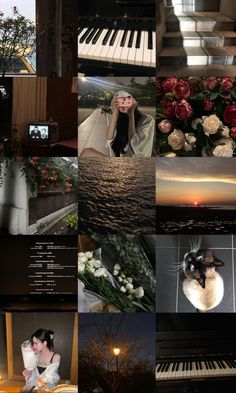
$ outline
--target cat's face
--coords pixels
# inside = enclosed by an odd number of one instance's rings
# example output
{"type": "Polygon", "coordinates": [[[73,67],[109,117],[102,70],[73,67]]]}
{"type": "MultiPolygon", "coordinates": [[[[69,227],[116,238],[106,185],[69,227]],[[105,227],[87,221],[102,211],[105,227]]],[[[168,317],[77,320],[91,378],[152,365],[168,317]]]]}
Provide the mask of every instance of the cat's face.
{"type": "Polygon", "coordinates": [[[195,252],[191,251],[185,254],[183,264],[183,269],[186,276],[187,277],[192,279],[196,279],[203,288],[205,288],[205,282],[206,278],[211,276],[214,272],[216,267],[225,265],[223,264],[225,263],[216,258],[211,250],[201,249],[195,252]]]}

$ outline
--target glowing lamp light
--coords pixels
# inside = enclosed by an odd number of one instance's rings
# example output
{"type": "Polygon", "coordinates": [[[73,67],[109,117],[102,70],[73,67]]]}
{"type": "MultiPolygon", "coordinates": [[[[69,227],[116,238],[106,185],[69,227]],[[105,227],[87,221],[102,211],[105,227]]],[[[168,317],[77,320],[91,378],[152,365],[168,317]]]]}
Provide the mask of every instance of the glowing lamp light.
{"type": "Polygon", "coordinates": [[[113,351],[115,356],[119,356],[120,352],[120,348],[113,348],[113,351]]]}

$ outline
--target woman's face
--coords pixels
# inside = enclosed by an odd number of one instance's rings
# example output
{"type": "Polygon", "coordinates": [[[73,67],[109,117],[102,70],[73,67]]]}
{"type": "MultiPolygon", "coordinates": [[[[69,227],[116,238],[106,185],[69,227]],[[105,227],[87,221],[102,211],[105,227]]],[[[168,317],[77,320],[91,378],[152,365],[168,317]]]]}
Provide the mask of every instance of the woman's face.
{"type": "Polygon", "coordinates": [[[33,350],[36,352],[40,352],[46,347],[47,343],[46,341],[43,342],[38,339],[35,337],[33,337],[33,350]]]}

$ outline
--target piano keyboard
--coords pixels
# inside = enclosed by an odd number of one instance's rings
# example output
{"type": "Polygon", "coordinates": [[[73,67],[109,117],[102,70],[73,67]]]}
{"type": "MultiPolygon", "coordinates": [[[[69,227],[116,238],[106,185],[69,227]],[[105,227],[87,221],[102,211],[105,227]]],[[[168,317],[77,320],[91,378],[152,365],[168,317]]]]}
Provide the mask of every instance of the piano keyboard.
{"type": "Polygon", "coordinates": [[[82,59],[87,59],[110,62],[134,65],[146,67],[156,67],[156,33],[150,30],[120,29],[122,30],[91,27],[80,27],[78,31],[78,57],[82,59]]]}
{"type": "Polygon", "coordinates": [[[156,370],[156,381],[162,381],[178,379],[184,379],[217,377],[226,376],[224,377],[232,376],[236,376],[236,360],[231,359],[223,360],[207,360],[195,361],[169,362],[165,362],[157,363],[156,370]]]}

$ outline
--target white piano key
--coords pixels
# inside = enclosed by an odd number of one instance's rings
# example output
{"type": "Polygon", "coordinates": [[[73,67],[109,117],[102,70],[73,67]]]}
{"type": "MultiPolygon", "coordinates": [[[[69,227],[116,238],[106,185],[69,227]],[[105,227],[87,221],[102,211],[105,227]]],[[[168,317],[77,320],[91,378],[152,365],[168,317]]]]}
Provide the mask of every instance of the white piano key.
{"type": "Polygon", "coordinates": [[[107,60],[107,55],[110,47],[109,44],[110,39],[114,31],[113,29],[109,37],[109,39],[108,39],[106,44],[104,45],[103,46],[102,50],[100,54],[99,59],[105,61],[107,60]]]}
{"type": "Polygon", "coordinates": [[[148,31],[144,31],[143,34],[144,32],[144,45],[143,62],[142,61],[143,66],[145,66],[150,67],[151,65],[151,51],[153,50],[148,49],[148,31]]]}
{"type": "Polygon", "coordinates": [[[88,28],[87,26],[86,28],[84,28],[80,34],[78,36],[78,57],[81,57],[80,54],[81,56],[81,53],[86,46],[86,42],[85,42],[86,40],[83,41],[83,43],[80,43],[79,41],[82,36],[88,28]]]}
{"type": "Polygon", "coordinates": [[[141,34],[140,43],[140,48],[138,48],[136,49],[135,60],[135,64],[138,65],[142,66],[143,64],[144,45],[144,33],[142,30],[141,34]]]}
{"type": "Polygon", "coordinates": [[[134,64],[135,62],[136,48],[135,46],[138,32],[136,30],[134,33],[133,39],[132,46],[133,47],[129,48],[128,59],[128,64],[134,64]]]}
{"type": "Polygon", "coordinates": [[[124,33],[124,30],[120,30],[116,38],[116,49],[113,55],[113,61],[119,63],[120,63],[120,57],[123,47],[120,46],[121,41],[124,33]]]}
{"type": "Polygon", "coordinates": [[[108,29],[104,29],[104,30],[98,39],[98,40],[94,46],[94,51],[91,55],[91,51],[90,50],[90,54],[91,57],[88,58],[94,59],[92,58],[99,60],[100,58],[101,53],[104,47],[102,44],[102,42],[105,36],[108,31],[108,29]]]}
{"type": "Polygon", "coordinates": [[[131,31],[129,30],[128,29],[128,34],[127,32],[125,43],[123,47],[122,46],[122,50],[120,56],[120,62],[126,64],[128,63],[128,55],[130,47],[129,49],[128,44],[128,43],[131,31]]]}
{"type": "Polygon", "coordinates": [[[153,31],[152,34],[153,44],[153,48],[151,52],[151,67],[156,67],[156,32],[153,31]]]}
{"type": "Polygon", "coordinates": [[[107,55],[107,61],[111,61],[112,62],[117,61],[113,59],[117,56],[116,52],[117,48],[120,44],[121,38],[123,34],[123,29],[122,31],[118,31],[117,35],[114,42],[112,46],[109,46],[109,49],[107,55]]]}

